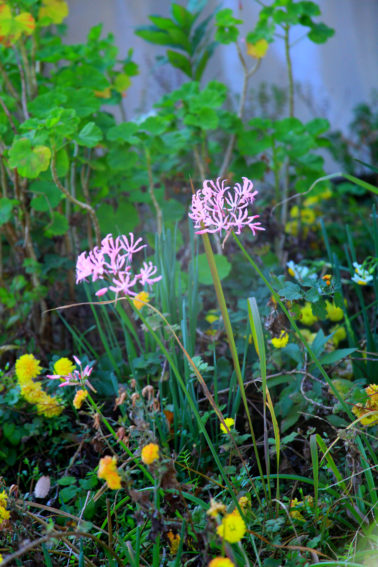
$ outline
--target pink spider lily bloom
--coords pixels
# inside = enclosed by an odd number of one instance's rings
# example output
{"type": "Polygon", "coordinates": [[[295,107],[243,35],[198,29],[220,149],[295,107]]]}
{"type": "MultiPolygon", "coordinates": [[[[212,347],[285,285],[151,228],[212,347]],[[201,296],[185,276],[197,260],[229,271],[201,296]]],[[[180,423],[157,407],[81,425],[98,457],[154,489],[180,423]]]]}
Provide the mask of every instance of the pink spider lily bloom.
{"type": "Polygon", "coordinates": [[[125,235],[123,235],[119,238],[122,240],[123,244],[123,248],[126,252],[128,259],[131,263],[133,254],[137,253],[145,247],[148,245],[143,244],[139,244],[142,242],[142,238],[138,238],[138,239],[134,241],[134,234],[129,232],[130,242],[125,235]]]}
{"type": "Polygon", "coordinates": [[[59,379],[64,381],[58,387],[81,385],[86,384],[94,391],[96,391],[90,383],[88,379],[91,374],[93,370],[93,366],[86,365],[84,369],[82,368],[81,361],[75,356],[73,356],[75,362],[80,368],[80,370],[76,369],[69,374],[64,376],[55,374],[51,375],[47,375],[48,378],[54,380],[59,379]]]}
{"type": "Polygon", "coordinates": [[[132,266],[133,255],[145,248],[147,244],[143,244],[142,238],[135,238],[134,233],[129,233],[130,236],[122,235],[115,238],[109,233],[101,242],[101,246],[93,248],[91,251],[81,253],[78,258],[76,268],[76,283],[86,281],[90,277],[92,281],[101,280],[106,280],[108,285],[101,288],[95,293],[97,297],[101,297],[108,291],[133,297],[138,294],[138,290],[134,288],[139,284],[143,285],[147,284],[151,286],[156,282],[160,280],[161,276],[154,277],[158,269],[150,261],[148,264],[144,262],[140,273],[136,273],[132,266]]]}
{"type": "Polygon", "coordinates": [[[158,276],[154,278],[151,276],[155,275],[157,271],[157,267],[153,265],[151,261],[149,262],[143,262],[143,266],[140,271],[140,280],[142,285],[143,285],[147,284],[151,286],[162,278],[162,276],[158,276]]]}
{"type": "Polygon", "coordinates": [[[226,181],[219,178],[215,181],[211,180],[204,180],[202,188],[196,191],[192,198],[192,204],[189,216],[194,222],[197,234],[208,233],[212,233],[225,231],[224,244],[231,232],[235,230],[236,234],[240,234],[243,227],[249,227],[253,234],[260,230],[265,230],[258,221],[254,220],[260,217],[257,215],[251,216],[248,209],[253,203],[258,192],[253,190],[253,183],[248,178],[243,177],[243,184],[237,183],[232,187],[226,185],[226,181]]]}
{"type": "Polygon", "coordinates": [[[130,271],[130,266],[129,269],[123,272],[119,272],[117,276],[113,278],[112,283],[113,285],[110,286],[109,289],[117,294],[122,293],[126,296],[134,296],[138,293],[132,289],[140,278],[137,276],[133,276],[130,271]]]}

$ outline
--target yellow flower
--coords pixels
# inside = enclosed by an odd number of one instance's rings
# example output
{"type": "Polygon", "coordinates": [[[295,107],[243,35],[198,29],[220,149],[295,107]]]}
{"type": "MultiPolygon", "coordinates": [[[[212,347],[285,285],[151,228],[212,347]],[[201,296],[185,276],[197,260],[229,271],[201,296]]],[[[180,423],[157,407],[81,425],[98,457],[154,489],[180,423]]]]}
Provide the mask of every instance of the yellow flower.
{"type": "Polygon", "coordinates": [[[310,326],[314,324],[318,319],[313,313],[311,303],[307,302],[306,302],[304,307],[301,308],[300,313],[300,319],[303,324],[310,326]]]}
{"type": "Polygon", "coordinates": [[[75,364],[71,362],[68,358],[63,357],[56,361],[53,368],[54,372],[54,374],[61,376],[67,376],[71,374],[75,368],[75,364]]]}
{"type": "Polygon", "coordinates": [[[248,510],[249,506],[250,508],[250,503],[249,499],[245,496],[241,496],[238,501],[239,505],[243,512],[248,510]]]}
{"type": "Polygon", "coordinates": [[[254,58],[259,59],[263,58],[265,56],[269,46],[269,44],[265,39],[261,39],[256,42],[257,43],[252,44],[248,42],[246,42],[247,50],[247,54],[254,58]]]}
{"type": "Polygon", "coordinates": [[[8,494],[3,490],[0,494],[0,507],[4,507],[4,509],[7,505],[8,498],[8,494]]]}
{"type": "Polygon", "coordinates": [[[116,457],[106,456],[100,459],[99,467],[97,475],[99,479],[104,479],[110,489],[121,489],[121,479],[118,472],[116,465],[117,461],[116,457]]]}
{"type": "Polygon", "coordinates": [[[285,232],[292,235],[293,236],[298,236],[299,230],[299,223],[296,221],[288,221],[285,225],[285,232]]]}
{"type": "Polygon", "coordinates": [[[6,509],[8,498],[8,496],[4,490],[0,494],[0,526],[5,521],[9,519],[10,515],[9,511],[7,510],[6,509]]]}
{"type": "Polygon", "coordinates": [[[32,379],[38,377],[42,369],[40,365],[40,361],[35,358],[33,354],[25,354],[20,357],[16,362],[15,369],[16,375],[20,382],[25,382],[32,379]]]}
{"type": "Polygon", "coordinates": [[[287,332],[285,330],[281,330],[280,336],[278,337],[274,337],[271,339],[272,345],[276,348],[284,348],[287,344],[289,340],[289,336],[287,332]]]}
{"type": "Polygon", "coordinates": [[[216,321],[219,320],[219,316],[217,315],[215,310],[210,310],[207,314],[205,318],[206,321],[211,324],[216,321]]]}
{"type": "Polygon", "coordinates": [[[58,399],[53,397],[49,395],[42,391],[42,395],[37,403],[37,410],[38,414],[43,415],[48,418],[55,417],[59,416],[63,411],[64,407],[60,404],[58,399]]]}
{"type": "Polygon", "coordinates": [[[367,404],[371,407],[375,407],[373,408],[378,409],[378,385],[376,384],[370,384],[366,389],[365,387],[365,391],[369,398],[367,404]]]}
{"type": "Polygon", "coordinates": [[[298,206],[297,205],[293,207],[292,207],[290,211],[290,216],[297,219],[300,218],[303,223],[306,224],[314,224],[314,223],[316,219],[316,215],[313,209],[307,208],[302,208],[300,211],[298,206]]]}
{"type": "Polygon", "coordinates": [[[88,395],[88,394],[87,390],[79,389],[76,393],[73,402],[73,404],[76,409],[80,409],[84,401],[88,395]]]}
{"type": "Polygon", "coordinates": [[[208,565],[208,567],[234,567],[234,564],[230,559],[222,557],[217,557],[213,559],[212,559],[208,565]]]}
{"type": "Polygon", "coordinates": [[[303,501],[298,501],[297,497],[290,502],[290,511],[289,513],[291,517],[299,521],[305,521],[305,519],[302,514],[297,508],[303,508],[303,501]],[[293,510],[291,509],[294,508],[293,510]]]}
{"type": "Polygon", "coordinates": [[[208,511],[205,513],[211,517],[215,518],[220,514],[224,514],[226,511],[226,506],[222,503],[218,502],[215,500],[211,498],[210,503],[210,507],[208,511]]]}
{"type": "Polygon", "coordinates": [[[136,308],[136,309],[140,310],[145,304],[149,302],[149,295],[147,292],[143,291],[142,291],[133,298],[133,303],[136,308]]]}
{"type": "Polygon", "coordinates": [[[141,458],[144,463],[148,465],[152,464],[153,462],[159,458],[159,447],[158,445],[154,443],[150,443],[142,448],[141,454],[141,458]]]}
{"type": "Polygon", "coordinates": [[[172,555],[176,555],[178,551],[180,543],[181,538],[179,534],[174,535],[172,531],[169,531],[167,535],[168,538],[170,542],[170,552],[172,555]]]}
{"type": "Polygon", "coordinates": [[[40,382],[34,382],[30,381],[30,383],[20,384],[21,394],[26,401],[32,404],[36,404],[40,400],[44,393],[42,389],[42,386],[40,382]]]}
{"type": "Polygon", "coordinates": [[[346,338],[346,331],[344,327],[342,326],[335,326],[330,329],[330,331],[334,333],[331,339],[331,340],[335,347],[337,348],[340,342],[346,338]]]}
{"type": "Polygon", "coordinates": [[[376,413],[377,410],[373,410],[365,407],[360,404],[355,404],[352,409],[352,412],[358,417],[365,416],[359,421],[363,425],[370,426],[375,425],[378,421],[378,413],[376,413]]]}
{"type": "MultiPolygon", "coordinates": [[[[228,428],[231,429],[235,423],[234,419],[232,418],[225,418],[224,421],[228,428]]],[[[220,423],[220,428],[222,432],[226,434],[227,432],[227,430],[224,424],[222,423],[220,423]]]]}
{"type": "Polygon", "coordinates": [[[225,540],[231,543],[235,543],[241,540],[244,536],[246,532],[246,526],[241,516],[237,510],[234,510],[233,512],[224,516],[221,523],[217,528],[217,534],[225,540]]]}
{"type": "Polygon", "coordinates": [[[307,344],[311,345],[313,341],[314,341],[316,337],[316,333],[311,333],[311,331],[307,329],[300,329],[301,334],[305,339],[307,344]]]}
{"type": "Polygon", "coordinates": [[[344,312],[341,308],[336,306],[334,302],[332,302],[326,301],[326,309],[328,316],[329,320],[333,322],[337,322],[342,320],[344,316],[344,312]]]}
{"type": "Polygon", "coordinates": [[[361,420],[361,424],[369,426],[378,423],[378,404],[378,384],[371,384],[365,388],[365,393],[367,394],[368,398],[364,406],[361,404],[356,404],[352,409],[353,413],[358,417],[365,416],[361,420]]]}

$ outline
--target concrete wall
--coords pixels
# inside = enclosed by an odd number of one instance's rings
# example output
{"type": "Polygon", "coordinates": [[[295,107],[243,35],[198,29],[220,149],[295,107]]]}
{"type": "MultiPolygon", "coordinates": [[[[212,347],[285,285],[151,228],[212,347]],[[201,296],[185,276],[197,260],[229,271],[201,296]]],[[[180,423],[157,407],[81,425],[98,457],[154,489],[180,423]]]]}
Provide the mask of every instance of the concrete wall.
{"type": "MultiPolygon", "coordinates": [[[[300,91],[296,101],[296,115],[305,120],[319,115],[330,119],[333,129],[340,128],[345,130],[351,119],[351,110],[357,103],[369,101],[372,89],[378,87],[378,67],[376,29],[378,18],[378,0],[318,0],[322,13],[321,20],[336,30],[335,36],[323,45],[315,45],[305,37],[292,48],[294,78],[300,91]]],[[[83,42],[89,29],[98,23],[103,22],[104,33],[110,32],[114,33],[120,56],[124,57],[130,47],[134,47],[134,59],[140,66],[140,75],[135,77],[124,101],[127,117],[131,118],[139,113],[148,111],[164,92],[177,87],[186,79],[181,72],[166,66],[157,66],[154,56],[162,52],[160,47],[154,46],[135,36],[133,32],[135,27],[149,24],[148,14],[169,15],[170,0],[68,0],[70,14],[67,21],[68,26],[67,43],[83,42]]],[[[216,79],[223,81],[231,87],[236,101],[241,88],[242,74],[240,64],[233,46],[222,46],[216,51],[204,80],[216,79]]],[[[277,40],[270,48],[260,69],[251,82],[251,88],[256,89],[261,82],[273,83],[281,87],[288,85],[283,41],[277,40]]],[[[256,21],[260,6],[254,0],[209,0],[205,11],[210,12],[217,6],[230,7],[244,22],[241,36],[246,35],[256,21]]],[[[293,40],[303,35],[303,28],[293,29],[293,40]]],[[[253,106],[254,101],[250,98],[249,103],[253,106]]]]}

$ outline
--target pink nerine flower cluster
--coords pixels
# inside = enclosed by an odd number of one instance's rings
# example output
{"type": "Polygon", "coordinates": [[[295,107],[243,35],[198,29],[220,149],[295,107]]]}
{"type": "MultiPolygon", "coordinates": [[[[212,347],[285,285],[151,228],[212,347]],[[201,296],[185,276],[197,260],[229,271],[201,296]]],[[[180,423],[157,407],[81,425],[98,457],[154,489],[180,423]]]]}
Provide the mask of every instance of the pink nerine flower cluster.
{"type": "Polygon", "coordinates": [[[66,386],[87,384],[91,389],[95,391],[89,382],[88,379],[91,374],[94,368],[87,364],[83,370],[81,362],[75,355],[73,357],[75,361],[76,365],[80,367],[80,370],[74,369],[70,374],[66,375],[60,375],[56,374],[48,375],[46,376],[50,379],[63,379],[63,382],[58,387],[62,387],[66,386]]]}
{"type": "Polygon", "coordinates": [[[76,283],[84,281],[91,276],[93,283],[97,280],[107,280],[110,284],[100,289],[96,293],[97,296],[102,296],[109,290],[117,294],[122,294],[126,296],[134,296],[138,294],[134,287],[138,284],[144,287],[147,283],[150,287],[156,282],[160,280],[162,276],[155,276],[157,269],[151,262],[144,262],[139,273],[135,273],[132,268],[133,255],[143,249],[146,245],[142,243],[142,238],[135,239],[134,234],[129,232],[129,237],[122,235],[114,239],[110,233],[101,241],[101,247],[96,247],[92,250],[88,252],[84,252],[79,255],[76,266],[76,283]]]}
{"type": "Polygon", "coordinates": [[[253,203],[258,191],[253,191],[253,183],[248,178],[243,177],[243,185],[236,183],[232,188],[226,184],[226,180],[219,178],[215,181],[211,180],[204,180],[202,189],[197,190],[192,199],[191,211],[188,216],[195,222],[196,234],[221,232],[224,230],[226,233],[225,241],[232,230],[238,235],[244,227],[249,227],[255,236],[257,230],[266,230],[262,227],[260,222],[255,222],[259,215],[250,216],[249,211],[249,206],[253,203]]]}

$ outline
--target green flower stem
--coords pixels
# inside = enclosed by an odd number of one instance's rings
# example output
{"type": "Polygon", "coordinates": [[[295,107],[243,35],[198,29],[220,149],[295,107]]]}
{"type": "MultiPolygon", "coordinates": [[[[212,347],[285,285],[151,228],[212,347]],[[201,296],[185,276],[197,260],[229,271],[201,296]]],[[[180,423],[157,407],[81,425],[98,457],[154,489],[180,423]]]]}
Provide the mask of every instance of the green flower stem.
{"type": "MultiPolygon", "coordinates": [[[[277,293],[254,261],[247,252],[235,233],[233,231],[233,236],[244,256],[264,282],[287,317],[291,325],[299,337],[304,347],[307,351],[311,359],[322,375],[333,394],[340,403],[343,409],[353,421],[354,417],[350,409],[335,387],[317,358],[315,354],[302,335],[295,321],[277,293]]],[[[365,449],[360,436],[356,436],[356,442],[360,451],[364,466],[369,467],[365,449]]],[[[366,475],[366,479],[370,489],[375,484],[370,470],[367,470],[366,475]]],[[[374,502],[377,502],[377,497],[374,492],[374,502]]]]}
{"type": "Polygon", "coordinates": [[[123,441],[117,437],[116,432],[107,419],[101,412],[98,406],[92,397],[87,389],[88,394],[87,398],[93,408],[101,417],[103,422],[116,441],[118,442],[129,457],[134,461],[145,476],[151,483],[155,484],[155,479],[145,467],[141,463],[139,458],[134,455],[123,441]]]}
{"type": "Polygon", "coordinates": [[[206,256],[208,261],[218,302],[222,315],[228,341],[239,386],[251,433],[256,460],[263,484],[265,495],[266,493],[266,484],[263,478],[263,473],[251,418],[249,411],[245,390],[236,347],[227,307],[224,296],[211,245],[209,237],[206,233],[202,234],[206,256]]]}
{"type": "MultiPolygon", "coordinates": [[[[218,467],[224,481],[236,506],[240,513],[240,507],[236,498],[235,491],[226,474],[221,463],[217,452],[211,440],[195,404],[188,392],[183,379],[171,355],[158,335],[152,328],[140,311],[138,313],[139,317],[166,357],[180,387],[187,399],[190,407],[205,438],[209,448],[218,467]]],[[[257,491],[254,491],[258,499],[259,499],[257,491]]],[[[163,316],[161,315],[163,319],[167,322],[163,316]]],[[[256,516],[253,513],[253,515],[256,520],[256,516]]]]}

